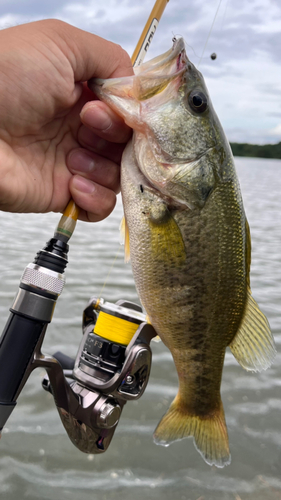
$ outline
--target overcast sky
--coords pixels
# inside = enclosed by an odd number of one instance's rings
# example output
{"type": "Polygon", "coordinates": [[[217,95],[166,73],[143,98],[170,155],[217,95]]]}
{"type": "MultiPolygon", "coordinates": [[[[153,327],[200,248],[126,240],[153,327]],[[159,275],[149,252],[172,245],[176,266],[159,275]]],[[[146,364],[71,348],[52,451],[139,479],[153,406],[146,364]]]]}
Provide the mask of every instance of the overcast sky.
{"type": "MultiPolygon", "coordinates": [[[[215,108],[230,141],[261,143],[281,141],[281,0],[221,0],[219,11],[203,58],[199,67],[205,78],[215,108]],[[209,57],[215,51],[217,58],[214,62],[209,57]]],[[[0,0],[0,29],[14,25],[46,18],[57,18],[121,44],[131,55],[151,10],[154,4],[154,0],[59,0],[0,0]]],[[[187,50],[189,58],[197,65],[204,47],[219,4],[219,0],[169,0],[149,51],[148,59],[169,49],[173,35],[182,35],[188,45],[187,50]]]]}

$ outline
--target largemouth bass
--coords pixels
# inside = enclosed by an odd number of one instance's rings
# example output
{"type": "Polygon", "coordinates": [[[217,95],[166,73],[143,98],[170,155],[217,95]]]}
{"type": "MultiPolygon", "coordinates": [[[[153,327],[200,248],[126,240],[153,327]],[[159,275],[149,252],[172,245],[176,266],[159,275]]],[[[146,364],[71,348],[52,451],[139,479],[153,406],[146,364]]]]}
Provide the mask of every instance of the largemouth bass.
{"type": "Polygon", "coordinates": [[[133,138],[124,151],[121,170],[121,189],[126,221],[126,252],[130,251],[133,273],[140,299],[155,330],[172,353],[179,379],[179,392],[156,429],[154,436],[156,443],[165,445],[188,436],[193,436],[195,445],[207,463],[222,467],[230,462],[228,437],[220,391],[225,351],[228,345],[238,362],[247,370],[258,371],[269,367],[276,352],[268,321],[252,297],[249,278],[251,253],[250,235],[230,147],[214,110],[202,75],[188,59],[182,38],[175,41],[171,50],[135,69],[135,76],[109,80],[94,80],[89,84],[95,93],[125,119],[134,130],[133,138]]]}

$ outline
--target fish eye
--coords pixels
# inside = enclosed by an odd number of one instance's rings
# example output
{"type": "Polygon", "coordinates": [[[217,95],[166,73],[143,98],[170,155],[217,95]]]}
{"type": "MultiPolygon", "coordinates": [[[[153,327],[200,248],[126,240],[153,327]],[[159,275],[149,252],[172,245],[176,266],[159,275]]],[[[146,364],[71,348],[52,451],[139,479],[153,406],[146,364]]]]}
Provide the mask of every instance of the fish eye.
{"type": "Polygon", "coordinates": [[[206,95],[202,92],[197,90],[193,90],[190,94],[188,99],[190,107],[196,112],[199,113],[203,113],[207,108],[207,99],[206,95]]]}

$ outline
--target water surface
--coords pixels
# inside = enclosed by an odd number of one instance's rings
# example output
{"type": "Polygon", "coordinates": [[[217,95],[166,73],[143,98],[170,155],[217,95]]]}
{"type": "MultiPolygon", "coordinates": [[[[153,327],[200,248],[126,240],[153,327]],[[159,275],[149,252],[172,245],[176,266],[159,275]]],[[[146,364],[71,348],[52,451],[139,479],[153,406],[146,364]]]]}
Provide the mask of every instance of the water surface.
{"type": "MultiPolygon", "coordinates": [[[[19,399],[18,404],[7,424],[0,442],[0,495],[4,500],[17,500],[21,498],[55,500],[141,500],[145,498],[159,500],[281,500],[281,401],[280,396],[281,374],[281,258],[280,254],[281,232],[281,160],[270,160],[237,158],[236,163],[252,237],[252,266],[251,279],[253,295],[268,317],[276,340],[278,352],[274,365],[262,374],[251,374],[241,368],[231,354],[227,351],[222,386],[222,394],[229,434],[232,462],[230,466],[220,470],[206,465],[194,448],[192,440],[184,440],[166,448],[155,446],[151,434],[177,391],[177,377],[171,355],[162,343],[153,343],[153,365],[149,384],[144,395],[139,401],[127,403],[111,445],[105,454],[97,456],[83,454],[72,445],[65,432],[51,396],[41,389],[41,382],[44,372],[37,370],[32,374],[19,399]]],[[[123,251],[119,244],[119,224],[122,214],[120,200],[114,212],[106,221],[93,225],[80,222],[71,241],[65,288],[57,304],[53,321],[48,329],[43,350],[47,354],[61,350],[74,357],[81,337],[81,317],[83,309],[90,297],[99,295],[114,260],[114,264],[102,293],[107,300],[115,301],[121,298],[138,301],[130,266],[123,263],[123,251]]],[[[52,235],[59,218],[57,214],[35,215],[19,215],[0,213],[1,238],[0,243],[0,322],[2,331],[24,267],[33,260],[35,254],[52,235]]]]}

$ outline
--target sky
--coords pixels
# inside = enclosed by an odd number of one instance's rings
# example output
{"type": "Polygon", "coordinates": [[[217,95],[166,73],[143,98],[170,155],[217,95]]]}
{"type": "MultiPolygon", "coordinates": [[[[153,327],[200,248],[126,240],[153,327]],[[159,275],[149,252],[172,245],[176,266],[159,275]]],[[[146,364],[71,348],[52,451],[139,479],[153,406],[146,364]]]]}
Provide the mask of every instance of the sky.
{"type": "MultiPolygon", "coordinates": [[[[281,142],[281,0],[169,0],[148,53],[147,60],[166,51],[171,47],[173,36],[182,35],[187,43],[187,55],[203,74],[215,109],[230,142],[249,142],[257,144],[281,142]],[[210,56],[214,51],[217,55],[216,61],[211,60],[210,56]]],[[[153,6],[155,0],[82,0],[78,2],[74,0],[0,0],[0,28],[4,29],[14,25],[50,18],[56,18],[120,44],[131,55],[153,6]]]]}

